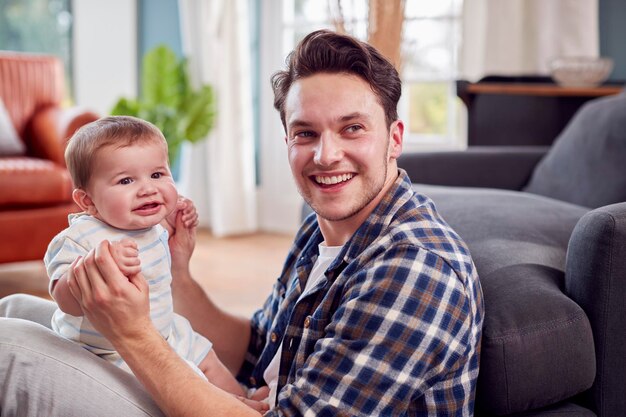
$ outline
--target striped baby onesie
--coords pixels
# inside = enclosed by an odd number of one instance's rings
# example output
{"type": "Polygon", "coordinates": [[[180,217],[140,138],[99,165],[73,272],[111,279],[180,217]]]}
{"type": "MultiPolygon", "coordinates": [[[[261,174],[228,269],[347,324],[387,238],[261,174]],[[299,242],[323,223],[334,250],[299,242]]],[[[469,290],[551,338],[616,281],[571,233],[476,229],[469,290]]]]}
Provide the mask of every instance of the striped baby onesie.
{"type": "MultiPolygon", "coordinates": [[[[212,343],[194,331],[187,319],[173,312],[173,303],[171,289],[171,258],[168,245],[168,232],[160,225],[140,230],[124,230],[115,228],[85,213],[69,215],[69,227],[57,235],[50,243],[44,258],[44,262],[50,279],[50,290],[53,282],[63,275],[78,256],[84,256],[104,240],[118,241],[128,237],[137,243],[141,265],[141,271],[149,285],[150,310],[151,318],[155,326],[176,352],[186,360],[199,374],[203,375],[197,366],[211,349],[212,343]]],[[[57,309],[52,318],[52,329],[62,336],[78,343],[88,350],[127,371],[132,372],[107,339],[96,330],[86,318],[73,316],[57,309]]]]}

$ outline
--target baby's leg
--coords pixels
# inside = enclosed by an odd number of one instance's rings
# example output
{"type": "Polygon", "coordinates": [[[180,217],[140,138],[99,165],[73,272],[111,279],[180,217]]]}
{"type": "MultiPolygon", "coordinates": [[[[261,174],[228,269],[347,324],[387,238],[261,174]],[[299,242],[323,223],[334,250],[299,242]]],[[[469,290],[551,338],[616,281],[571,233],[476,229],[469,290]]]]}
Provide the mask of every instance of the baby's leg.
{"type": "Polygon", "coordinates": [[[213,349],[212,348],[198,366],[210,382],[223,390],[239,396],[245,396],[244,391],[235,378],[218,358],[213,349]]]}

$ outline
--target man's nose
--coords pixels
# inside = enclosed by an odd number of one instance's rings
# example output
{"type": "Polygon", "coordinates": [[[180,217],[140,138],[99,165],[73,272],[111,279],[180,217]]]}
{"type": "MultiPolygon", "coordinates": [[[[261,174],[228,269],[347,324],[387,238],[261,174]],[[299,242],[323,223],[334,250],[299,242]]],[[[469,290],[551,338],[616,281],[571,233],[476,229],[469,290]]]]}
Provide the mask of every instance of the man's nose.
{"type": "Polygon", "coordinates": [[[342,158],[342,151],[339,139],[331,133],[323,133],[320,137],[315,150],[314,161],[317,165],[324,166],[330,166],[342,158]]]}

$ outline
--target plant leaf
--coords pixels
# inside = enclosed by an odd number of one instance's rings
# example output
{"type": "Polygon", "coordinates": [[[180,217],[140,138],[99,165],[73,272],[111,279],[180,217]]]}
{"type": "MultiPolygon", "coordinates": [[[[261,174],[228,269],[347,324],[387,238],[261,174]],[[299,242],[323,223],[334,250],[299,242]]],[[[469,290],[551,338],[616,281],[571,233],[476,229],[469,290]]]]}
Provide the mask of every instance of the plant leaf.
{"type": "Polygon", "coordinates": [[[145,54],[142,66],[142,89],[141,93],[143,101],[149,106],[164,105],[176,108],[181,98],[179,94],[180,68],[176,55],[170,48],[164,45],[159,45],[145,54]]]}
{"type": "Polygon", "coordinates": [[[139,100],[123,98],[118,101],[111,112],[115,115],[130,115],[149,121],[159,128],[167,140],[170,162],[175,161],[181,145],[185,140],[196,142],[206,138],[214,123],[216,110],[215,105],[216,99],[213,89],[208,84],[195,91],[190,83],[188,69],[188,61],[184,59],[178,59],[173,51],[165,45],[159,45],[146,53],[142,62],[142,69],[141,80],[142,90],[139,100]]]}
{"type": "Polygon", "coordinates": [[[178,64],[178,93],[180,96],[179,107],[183,107],[185,103],[185,99],[189,96],[192,91],[190,84],[188,73],[188,61],[186,58],[182,58],[178,64]]]}
{"type": "Polygon", "coordinates": [[[214,124],[216,112],[215,107],[215,96],[211,86],[205,85],[200,90],[193,92],[187,100],[187,105],[184,124],[185,128],[184,133],[185,138],[191,142],[196,142],[200,140],[205,139],[214,124]]]}
{"type": "Polygon", "coordinates": [[[111,111],[111,115],[122,115],[133,116],[138,117],[140,110],[140,105],[138,101],[131,99],[121,98],[115,105],[111,111]]]}

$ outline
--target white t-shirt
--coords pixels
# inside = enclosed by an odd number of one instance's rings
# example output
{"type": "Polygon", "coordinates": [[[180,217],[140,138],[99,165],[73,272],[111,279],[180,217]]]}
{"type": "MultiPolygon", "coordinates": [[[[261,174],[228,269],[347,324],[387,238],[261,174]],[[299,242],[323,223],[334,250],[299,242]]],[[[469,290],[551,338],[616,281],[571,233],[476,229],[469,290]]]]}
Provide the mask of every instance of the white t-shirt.
{"type": "MultiPolygon", "coordinates": [[[[301,299],[323,278],[326,271],[330,265],[342,250],[343,246],[326,246],[323,242],[318,245],[319,255],[315,263],[307,280],[305,288],[299,298],[301,299]]],[[[276,403],[278,377],[280,362],[280,358],[282,350],[282,341],[276,354],[273,358],[264,372],[263,376],[270,390],[269,397],[268,397],[270,409],[274,407],[276,403]]]]}

